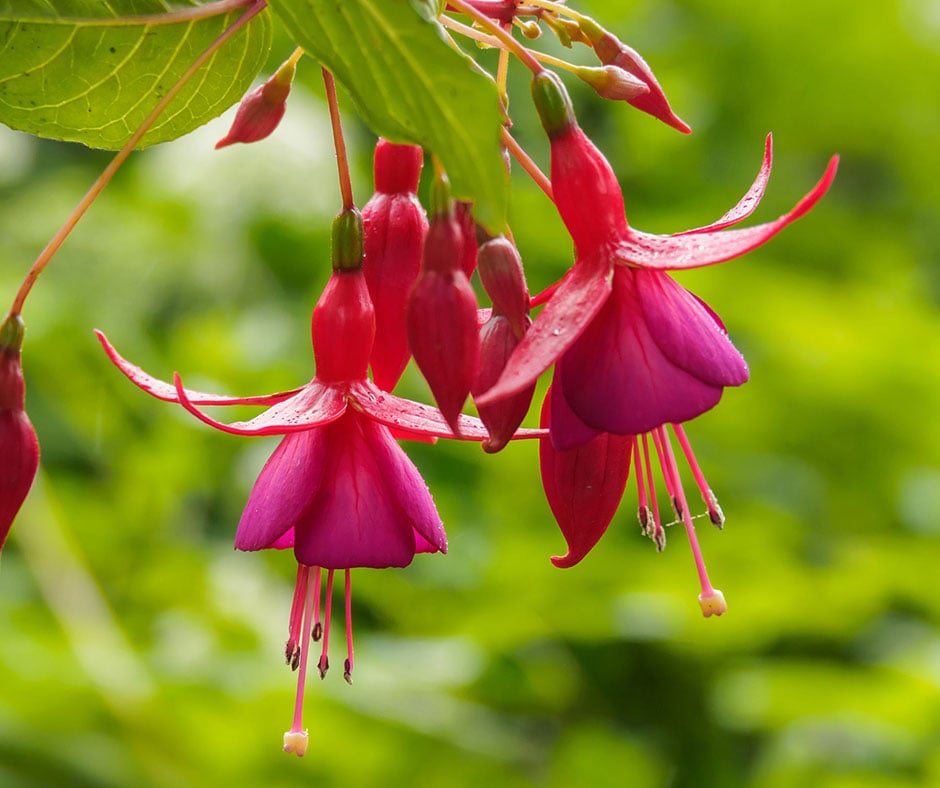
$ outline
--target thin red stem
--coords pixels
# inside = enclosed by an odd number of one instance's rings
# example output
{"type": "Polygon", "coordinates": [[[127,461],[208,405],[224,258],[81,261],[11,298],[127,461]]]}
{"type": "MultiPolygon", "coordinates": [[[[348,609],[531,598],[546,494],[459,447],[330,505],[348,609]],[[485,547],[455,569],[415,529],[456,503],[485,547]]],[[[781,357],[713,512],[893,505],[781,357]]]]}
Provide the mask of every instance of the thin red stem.
{"type": "Polygon", "coordinates": [[[348,683],[352,684],[352,673],[354,665],[353,631],[352,624],[352,604],[351,581],[351,573],[350,569],[345,569],[345,617],[347,652],[347,658],[344,667],[344,678],[348,683]]]}
{"type": "Polygon", "coordinates": [[[501,131],[501,136],[503,143],[525,171],[542,190],[550,200],[554,201],[552,185],[550,180],[504,127],[501,131]]]}
{"type": "Polygon", "coordinates": [[[322,648],[318,667],[321,679],[324,679],[329,667],[328,651],[331,614],[331,607],[333,587],[334,569],[329,569],[328,574],[327,585],[325,594],[322,648]]]}
{"type": "Polygon", "coordinates": [[[267,7],[267,0],[255,0],[236,21],[227,28],[198,56],[175,84],[171,87],[96,180],[57,232],[42,251],[28,272],[10,308],[10,315],[20,314],[27,296],[40,275],[94,201],[107,185],[144,136],[194,75],[215,53],[220,47],[251,20],[267,7]]]}
{"type": "Polygon", "coordinates": [[[348,210],[355,207],[352,190],[346,145],[341,125],[340,115],[334,79],[331,73],[324,66],[322,70],[324,83],[328,102],[337,161],[338,175],[344,210],[348,210]]]}

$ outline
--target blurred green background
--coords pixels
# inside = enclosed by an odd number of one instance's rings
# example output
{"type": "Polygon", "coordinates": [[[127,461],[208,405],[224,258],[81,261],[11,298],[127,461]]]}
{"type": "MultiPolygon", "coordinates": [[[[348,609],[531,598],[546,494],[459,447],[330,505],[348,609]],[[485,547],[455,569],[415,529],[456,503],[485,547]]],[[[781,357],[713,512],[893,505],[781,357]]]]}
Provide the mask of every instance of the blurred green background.
{"type": "MultiPolygon", "coordinates": [[[[940,6],[933,0],[749,4],[718,0],[595,2],[582,5],[644,54],[694,135],[685,137],[624,105],[605,105],[569,79],[580,120],[619,171],[632,224],[650,232],[672,232],[710,222],[735,203],[756,174],[765,133],[774,131],[776,158],[768,195],[753,222],[776,218],[812,186],[835,151],[843,158],[834,189],[810,215],[747,258],[677,277],[717,309],[750,364],[753,380],[686,428],[728,518],[724,532],[699,528],[708,565],[731,608],[721,620],[701,618],[689,546],[674,527],[662,556],[638,532],[632,483],[609,533],[579,566],[562,572],[548,562],[565,548],[541,493],[535,445],[516,445],[491,458],[471,444],[407,447],[431,486],[450,535],[449,556],[420,556],[409,569],[353,573],[357,666],[352,688],[337,671],[308,685],[306,711],[311,750],[302,762],[279,751],[290,721],[295,680],[281,660],[295,567],[291,554],[235,554],[230,541],[249,488],[276,441],[219,434],[134,389],[106,360],[90,330],[101,327],[124,354],[163,379],[179,369],[190,386],[249,395],[293,387],[313,375],[308,317],[328,274],[329,221],[340,205],[316,64],[305,61],[283,125],[267,142],[214,152],[232,113],[187,137],[134,156],[70,239],[26,305],[28,406],[43,448],[41,472],[4,552],[0,572],[0,787],[45,786],[363,785],[894,787],[940,785],[940,192],[940,6]]],[[[110,156],[0,130],[0,294],[11,300],[25,270],[110,156]]],[[[545,198],[521,176],[512,185],[512,224],[534,292],[553,281],[570,265],[569,242],[545,198]]],[[[544,165],[547,149],[530,110],[525,75],[514,63],[512,89],[516,135],[544,165]]],[[[348,116],[358,202],[369,198],[372,135],[348,116]]],[[[410,370],[400,391],[426,400],[421,380],[410,370]]],[[[292,49],[282,35],[272,51],[272,68],[292,49]]]]}

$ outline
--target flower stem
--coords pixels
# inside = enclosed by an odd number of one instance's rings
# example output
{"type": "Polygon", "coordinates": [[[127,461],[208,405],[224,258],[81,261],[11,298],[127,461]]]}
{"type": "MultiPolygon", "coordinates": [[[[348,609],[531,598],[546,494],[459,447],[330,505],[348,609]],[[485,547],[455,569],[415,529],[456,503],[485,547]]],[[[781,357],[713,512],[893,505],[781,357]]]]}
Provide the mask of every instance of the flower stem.
{"type": "Polygon", "coordinates": [[[343,210],[349,210],[355,207],[353,196],[345,141],[342,130],[334,79],[331,73],[324,67],[322,73],[328,102],[337,160],[337,164],[340,187],[343,203],[343,210]]]}
{"type": "Polygon", "coordinates": [[[531,52],[516,41],[510,33],[506,31],[496,22],[463,0],[449,0],[448,4],[463,14],[470,17],[482,27],[491,32],[493,36],[499,40],[501,45],[513,53],[535,74],[541,72],[542,68],[531,52]]]}
{"type": "Polygon", "coordinates": [[[554,201],[551,181],[504,127],[501,131],[502,142],[525,171],[542,190],[550,200],[554,201]]]}
{"type": "Polygon", "coordinates": [[[254,0],[241,16],[227,28],[198,56],[175,84],[170,88],[99,176],[37,258],[28,272],[10,308],[10,314],[20,314],[25,301],[35,282],[89,208],[133,151],[144,136],[194,75],[215,53],[225,43],[251,20],[267,7],[267,0],[254,0]]]}

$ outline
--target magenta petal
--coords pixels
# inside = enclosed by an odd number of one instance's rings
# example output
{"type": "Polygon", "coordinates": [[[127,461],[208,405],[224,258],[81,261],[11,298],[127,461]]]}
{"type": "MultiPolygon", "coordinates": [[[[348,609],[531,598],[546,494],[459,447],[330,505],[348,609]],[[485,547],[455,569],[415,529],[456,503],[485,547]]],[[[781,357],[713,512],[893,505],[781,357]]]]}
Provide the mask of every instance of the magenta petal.
{"type": "Polygon", "coordinates": [[[323,430],[315,429],[286,435],[266,463],[253,488],[238,525],[235,541],[236,549],[248,551],[289,546],[288,535],[295,529],[316,495],[324,477],[323,471],[327,446],[323,430]]]}
{"type": "Polygon", "coordinates": [[[755,180],[747,192],[732,209],[727,212],[717,221],[705,226],[681,232],[676,235],[686,235],[722,229],[738,223],[753,213],[764,195],[771,171],[772,165],[772,135],[768,134],[765,141],[765,151],[761,167],[755,180]]]}
{"type": "Polygon", "coordinates": [[[300,563],[332,568],[407,566],[412,560],[417,548],[415,530],[429,545],[446,552],[446,536],[427,488],[414,466],[384,427],[351,411],[343,418],[320,429],[326,440],[323,474],[316,493],[295,532],[295,555],[300,563]]]}
{"type": "Polygon", "coordinates": [[[788,225],[806,214],[824,195],[833,181],[838,163],[838,157],[833,157],[823,176],[810,193],[803,197],[792,211],[771,222],[747,228],[717,231],[713,230],[668,236],[649,234],[631,228],[628,236],[620,241],[616,249],[622,263],[641,267],[659,269],[685,269],[705,266],[721,262],[741,255],[763,244],[788,225]]]}
{"type": "Polygon", "coordinates": [[[578,261],[552,296],[510,357],[505,370],[495,385],[475,399],[478,406],[484,407],[526,389],[573,344],[606,302],[611,291],[612,268],[608,249],[602,246],[597,253],[578,261]]]}
{"type": "MultiPolygon", "coordinates": [[[[593,548],[606,531],[618,507],[624,492],[629,473],[634,436],[598,433],[595,437],[579,447],[568,450],[556,450],[549,439],[540,441],[540,467],[544,492],[557,522],[568,545],[566,555],[552,557],[552,563],[558,568],[567,568],[575,565],[593,548]]],[[[554,398],[564,399],[553,385],[546,394],[542,412],[542,425],[555,417],[554,398]]],[[[556,426],[552,420],[550,426],[553,434],[556,426]]]]}
{"type": "Polygon", "coordinates": [[[571,409],[563,395],[562,386],[558,383],[559,377],[556,367],[556,373],[553,379],[552,388],[558,395],[546,399],[550,401],[550,414],[549,418],[551,443],[553,449],[559,452],[574,449],[587,443],[602,434],[600,430],[595,429],[585,424],[571,409]]]}
{"type": "Polygon", "coordinates": [[[638,303],[642,304],[646,325],[654,341],[669,361],[704,382],[722,386],[739,386],[748,380],[749,372],[744,358],[731,342],[721,324],[703,302],[664,273],[639,269],[621,269],[614,277],[632,277],[638,303]]]}
{"type": "MultiPolygon", "coordinates": [[[[179,402],[175,386],[151,376],[140,368],[124,359],[116,350],[101,331],[95,330],[96,335],[110,359],[129,380],[147,393],[161,400],[172,402],[179,402]]],[[[290,391],[266,395],[243,397],[232,397],[186,390],[186,395],[190,402],[205,405],[272,405],[290,398],[298,393],[301,388],[290,391]]]]}
{"type": "Polygon", "coordinates": [[[346,410],[345,393],[336,387],[324,384],[315,379],[290,399],[276,404],[258,416],[246,422],[222,423],[203,413],[188,397],[178,374],[174,372],[174,381],[179,402],[185,409],[205,423],[227,433],[241,435],[272,435],[307,430],[330,422],[340,417],[346,410]]]}
{"type": "Polygon", "coordinates": [[[689,420],[713,407],[721,397],[722,387],[701,380],[678,366],[663,353],[651,334],[644,316],[645,303],[641,302],[633,282],[634,272],[623,268],[615,275],[613,292],[603,309],[555,367],[561,386],[561,391],[573,411],[585,424],[601,431],[624,435],[645,433],[662,424],[689,420]]]}

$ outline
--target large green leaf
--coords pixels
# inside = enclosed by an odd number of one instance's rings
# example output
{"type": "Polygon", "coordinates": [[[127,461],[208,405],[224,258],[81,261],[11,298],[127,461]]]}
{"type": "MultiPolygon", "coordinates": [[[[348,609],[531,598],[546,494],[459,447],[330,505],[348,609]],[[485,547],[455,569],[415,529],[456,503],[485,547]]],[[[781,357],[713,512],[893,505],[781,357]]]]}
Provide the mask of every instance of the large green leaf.
{"type": "Polygon", "coordinates": [[[449,46],[436,16],[435,3],[423,0],[270,0],[270,4],[297,40],[308,52],[318,58],[346,88],[366,122],[379,134],[394,141],[419,144],[438,155],[447,171],[456,197],[475,200],[475,218],[495,233],[504,227],[506,206],[506,174],[500,154],[499,135],[502,119],[495,82],[477,70],[472,60],[449,46]]]}
{"type": "MultiPolygon", "coordinates": [[[[94,148],[119,149],[169,88],[220,33],[243,13],[243,8],[198,19],[157,22],[153,16],[167,13],[167,4],[159,0],[0,0],[0,123],[43,137],[81,142],[94,148]],[[148,19],[117,23],[120,18],[146,15],[148,19]]],[[[270,21],[265,11],[230,40],[196,74],[143,139],[142,146],[175,139],[210,120],[240,99],[264,64],[270,41],[270,21]]],[[[174,10],[210,5],[196,0],[177,0],[174,10]]]]}

